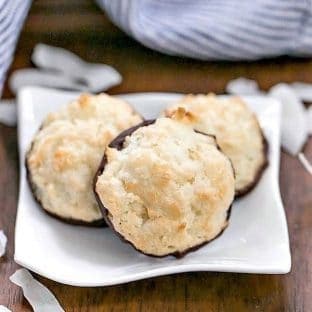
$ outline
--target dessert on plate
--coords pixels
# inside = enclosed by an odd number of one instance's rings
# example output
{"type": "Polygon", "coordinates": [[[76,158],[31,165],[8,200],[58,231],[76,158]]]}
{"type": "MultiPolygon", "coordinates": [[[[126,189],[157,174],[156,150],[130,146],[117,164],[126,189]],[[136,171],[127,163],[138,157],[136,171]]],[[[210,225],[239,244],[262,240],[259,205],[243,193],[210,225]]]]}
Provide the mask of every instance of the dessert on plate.
{"type": "Polygon", "coordinates": [[[230,158],[234,167],[236,181],[235,182],[235,188],[236,196],[240,196],[245,194],[252,190],[259,180],[263,171],[267,164],[267,144],[261,128],[256,116],[239,97],[220,98],[212,94],[207,95],[187,95],[177,102],[171,105],[165,110],[164,115],[169,117],[177,115],[183,115],[185,109],[187,113],[181,121],[193,126],[197,130],[215,136],[218,144],[223,152],[230,158]]]}
{"type": "Polygon", "coordinates": [[[198,248],[217,237],[227,227],[230,209],[234,196],[234,186],[235,182],[233,167],[228,157],[219,150],[214,137],[194,131],[193,127],[171,118],[160,118],[155,121],[146,121],[139,125],[125,131],[112,141],[106,149],[102,162],[94,180],[94,190],[105,219],[110,227],[124,240],[128,242],[136,249],[145,254],[160,257],[170,255],[178,257],[198,248]]]}
{"type": "Polygon", "coordinates": [[[26,156],[26,164],[29,182],[35,199],[39,202],[43,209],[51,215],[70,223],[89,225],[104,225],[105,223],[92,191],[93,178],[103,154],[104,149],[110,141],[122,131],[142,121],[141,117],[136,113],[128,103],[104,94],[94,96],[85,94],[76,100],[58,111],[48,115],[34,138],[26,156]]]}

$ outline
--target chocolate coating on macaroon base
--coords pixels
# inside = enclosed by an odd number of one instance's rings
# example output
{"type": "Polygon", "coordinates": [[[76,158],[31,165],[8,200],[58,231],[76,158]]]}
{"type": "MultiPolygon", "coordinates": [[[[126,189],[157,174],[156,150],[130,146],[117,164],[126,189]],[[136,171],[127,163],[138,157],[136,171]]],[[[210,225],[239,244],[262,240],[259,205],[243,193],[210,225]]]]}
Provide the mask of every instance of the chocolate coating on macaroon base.
{"type": "MultiPolygon", "coordinates": [[[[128,240],[119,232],[115,228],[108,216],[110,211],[103,205],[99,195],[96,190],[96,185],[98,178],[104,171],[105,167],[107,163],[107,158],[105,152],[94,178],[93,188],[95,197],[102,212],[106,223],[120,239],[122,242],[130,244],[133,248],[144,255],[153,257],[158,258],[163,258],[169,256],[173,256],[177,258],[181,258],[189,253],[197,250],[221,236],[228,225],[229,220],[231,215],[232,203],[229,207],[227,211],[226,221],[227,221],[225,225],[215,237],[207,241],[205,241],[199,244],[182,251],[177,251],[170,253],[162,255],[157,255],[145,252],[137,248],[132,242],[128,240]]],[[[108,146],[111,148],[115,148],[119,151],[123,149],[125,140],[127,136],[129,136],[139,128],[151,125],[155,123],[156,119],[151,120],[146,120],[136,126],[130,128],[124,131],[117,136],[108,146]]],[[[216,142],[215,137],[199,131],[195,130],[195,132],[212,137],[213,137],[216,142]]],[[[232,164],[233,173],[235,177],[235,173],[232,164]]],[[[219,146],[216,143],[218,150],[220,150],[219,146]]]]}
{"type": "Polygon", "coordinates": [[[260,180],[265,170],[268,166],[269,165],[268,156],[269,145],[267,140],[262,132],[263,149],[263,153],[264,161],[262,165],[262,166],[259,167],[257,172],[256,173],[253,182],[248,185],[244,188],[235,192],[235,198],[237,198],[237,199],[246,195],[249,193],[256,187],[260,180]]]}

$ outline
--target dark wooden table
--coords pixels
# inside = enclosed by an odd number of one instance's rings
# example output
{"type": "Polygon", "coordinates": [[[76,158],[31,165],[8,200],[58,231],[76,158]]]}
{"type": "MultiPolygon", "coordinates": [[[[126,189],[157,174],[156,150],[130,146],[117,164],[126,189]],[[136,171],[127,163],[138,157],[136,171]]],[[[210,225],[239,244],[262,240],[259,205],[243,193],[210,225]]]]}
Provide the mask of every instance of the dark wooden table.
{"type": "MultiPolygon", "coordinates": [[[[291,273],[286,275],[272,275],[217,273],[189,273],[150,279],[113,287],[93,288],[81,288],[65,286],[38,276],[39,280],[53,291],[66,311],[257,311],[312,311],[312,195],[311,191],[312,179],[304,170],[298,160],[283,153],[281,159],[280,188],[287,215],[289,229],[293,263],[291,273]]],[[[73,51],[87,60],[114,65],[122,73],[124,80],[121,85],[110,90],[112,94],[118,93],[147,91],[210,92],[222,93],[228,80],[241,76],[256,79],[262,88],[266,89],[281,81],[289,82],[299,80],[312,82],[312,60],[308,59],[303,60],[284,58],[255,62],[230,63],[226,62],[202,62],[163,55],[145,48],[114,27],[91,0],[43,0],[34,2],[19,41],[11,71],[20,68],[31,66],[30,57],[32,49],[36,43],[41,42],[64,47],[73,51]]],[[[18,266],[13,262],[14,244],[14,227],[18,194],[18,158],[16,129],[0,125],[0,228],[4,229],[9,238],[8,251],[5,257],[0,260],[0,303],[9,307],[15,312],[32,310],[23,297],[21,290],[9,281],[9,277],[18,266]]],[[[312,160],[312,143],[311,138],[305,148],[306,155],[312,160]]],[[[13,96],[6,86],[5,97],[13,96]]]]}

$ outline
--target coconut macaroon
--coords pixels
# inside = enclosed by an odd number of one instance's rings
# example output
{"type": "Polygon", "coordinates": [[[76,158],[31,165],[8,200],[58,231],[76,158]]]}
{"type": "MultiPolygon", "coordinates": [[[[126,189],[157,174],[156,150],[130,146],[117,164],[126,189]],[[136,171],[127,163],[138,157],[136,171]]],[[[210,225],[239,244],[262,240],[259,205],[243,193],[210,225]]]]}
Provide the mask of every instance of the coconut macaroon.
{"type": "Polygon", "coordinates": [[[234,167],[236,178],[235,186],[236,196],[244,195],[253,188],[257,183],[267,163],[267,144],[255,114],[251,111],[241,99],[237,97],[233,97],[225,99],[220,99],[211,93],[210,95],[189,95],[184,97],[165,111],[166,116],[173,116],[182,114],[186,115],[182,121],[192,126],[197,130],[216,136],[217,142],[221,149],[231,160],[234,167]],[[185,109],[188,115],[184,114],[185,109]]]}
{"type": "Polygon", "coordinates": [[[161,118],[153,122],[145,122],[122,133],[107,147],[100,167],[95,178],[95,193],[106,220],[112,229],[138,250],[146,254],[159,257],[168,255],[181,256],[187,252],[195,249],[215,238],[225,229],[228,223],[229,210],[234,197],[234,173],[230,160],[218,149],[214,138],[194,131],[192,127],[169,118],[161,118]]]}
{"type": "Polygon", "coordinates": [[[142,121],[142,117],[137,114],[127,102],[112,96],[103,93],[98,95],[83,94],[76,100],[57,111],[49,114],[43,122],[43,126],[47,126],[52,122],[56,120],[67,120],[71,121],[80,120],[90,120],[99,122],[107,127],[107,129],[113,132],[120,131],[139,123],[142,121]]]}
{"type": "Polygon", "coordinates": [[[102,96],[88,96],[86,102],[92,104],[82,104],[80,111],[79,107],[86,97],[81,97],[78,101],[71,104],[66,108],[49,116],[34,138],[26,157],[26,164],[29,180],[34,196],[46,212],[69,223],[91,225],[100,225],[105,224],[104,220],[93,193],[93,179],[107,144],[123,130],[132,126],[142,121],[141,117],[133,112],[130,106],[124,102],[120,102],[121,108],[118,103],[110,104],[96,103],[96,98],[102,98],[102,96]],[[90,119],[86,118],[88,111],[90,119]],[[103,113],[107,107],[107,114],[103,113]],[[76,117],[71,118],[71,113],[76,117]]]}

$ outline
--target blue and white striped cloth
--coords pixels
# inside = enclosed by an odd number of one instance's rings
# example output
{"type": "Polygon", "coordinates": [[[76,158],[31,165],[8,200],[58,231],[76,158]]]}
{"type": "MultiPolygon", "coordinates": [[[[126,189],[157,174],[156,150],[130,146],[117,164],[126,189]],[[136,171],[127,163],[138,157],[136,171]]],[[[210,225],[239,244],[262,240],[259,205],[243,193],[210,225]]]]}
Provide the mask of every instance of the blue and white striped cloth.
{"type": "Polygon", "coordinates": [[[2,90],[5,79],[5,75],[11,63],[15,49],[18,37],[24,21],[30,6],[31,0],[0,0],[0,97],[1,99],[2,90]]]}
{"type": "MultiPolygon", "coordinates": [[[[144,45],[156,50],[167,54],[184,56],[206,60],[251,60],[282,55],[312,56],[312,0],[192,0],[96,0],[115,24],[144,45]]],[[[0,95],[6,72],[11,62],[20,30],[32,0],[0,0],[0,95]]]]}
{"type": "Polygon", "coordinates": [[[97,0],[98,4],[104,9],[115,24],[144,45],[151,48],[168,54],[184,56],[206,60],[251,60],[282,55],[312,56],[312,0],[306,0],[180,0],[97,0]]]}

